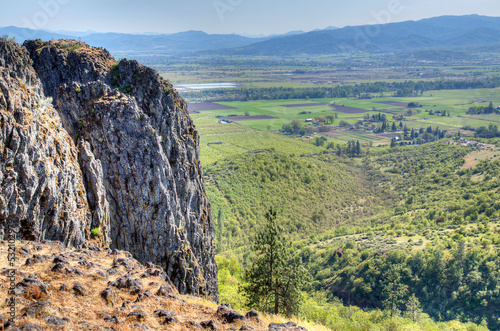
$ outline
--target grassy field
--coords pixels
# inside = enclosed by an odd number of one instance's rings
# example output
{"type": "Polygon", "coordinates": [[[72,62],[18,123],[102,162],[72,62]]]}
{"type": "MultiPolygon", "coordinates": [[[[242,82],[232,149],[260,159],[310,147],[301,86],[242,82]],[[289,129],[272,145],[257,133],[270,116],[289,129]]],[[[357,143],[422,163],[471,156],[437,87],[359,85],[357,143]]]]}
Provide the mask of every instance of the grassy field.
{"type": "Polygon", "coordinates": [[[313,153],[317,153],[325,149],[315,146],[306,140],[297,138],[292,138],[273,132],[261,131],[242,125],[235,123],[222,124],[215,118],[204,113],[202,114],[195,114],[191,115],[201,136],[201,159],[202,165],[211,165],[224,158],[241,154],[255,150],[269,149],[273,149],[285,154],[292,154],[299,155],[313,153]]]}
{"type": "MultiPolygon", "coordinates": [[[[338,127],[339,123],[344,121],[352,125],[361,120],[366,113],[371,114],[385,113],[389,121],[395,121],[392,116],[397,113],[405,115],[403,123],[410,129],[415,129],[431,127],[456,132],[465,126],[474,127],[487,126],[491,123],[500,126],[500,115],[466,115],[467,110],[472,106],[486,106],[492,101],[495,106],[500,104],[500,88],[494,89],[432,91],[424,93],[422,97],[405,98],[383,97],[371,99],[352,99],[344,98],[277,100],[244,101],[232,102],[220,102],[220,104],[236,108],[223,110],[208,110],[192,116],[202,135],[203,144],[222,141],[223,145],[205,146],[202,153],[205,163],[210,163],[221,157],[251,150],[260,146],[267,149],[274,145],[274,141],[270,144],[269,139],[279,141],[287,151],[290,147],[285,147],[290,144],[300,146],[297,153],[317,152],[306,139],[294,139],[293,143],[289,140],[268,131],[278,131],[286,124],[295,119],[300,120],[306,126],[310,126],[305,120],[322,115],[337,114],[337,119],[330,125],[338,126],[332,129],[334,134],[324,134],[329,142],[342,145],[351,140],[357,140],[366,145],[386,145],[390,143],[390,137],[363,130],[354,131],[338,127]],[[268,115],[276,118],[261,120],[241,120],[236,123],[220,124],[217,117],[240,116],[251,115],[268,115]],[[416,109],[422,112],[409,116],[405,113],[408,109],[400,106],[381,104],[386,101],[394,101],[404,103],[415,101],[424,106],[416,109]],[[365,113],[347,113],[335,110],[335,106],[343,106],[364,109],[365,113]],[[446,111],[450,116],[429,115],[428,110],[446,111]],[[304,105],[300,107],[283,107],[287,105],[304,105]],[[313,105],[318,103],[323,103],[326,105],[313,105]],[[245,138],[249,134],[251,139],[245,138]]],[[[395,134],[402,133],[396,130],[395,134]]]]}

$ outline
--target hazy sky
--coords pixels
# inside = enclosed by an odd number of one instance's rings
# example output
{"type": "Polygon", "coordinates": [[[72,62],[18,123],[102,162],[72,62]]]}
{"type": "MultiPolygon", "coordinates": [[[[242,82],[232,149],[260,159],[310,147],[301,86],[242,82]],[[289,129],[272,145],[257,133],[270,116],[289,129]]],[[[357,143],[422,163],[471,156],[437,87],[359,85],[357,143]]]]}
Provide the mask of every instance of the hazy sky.
{"type": "Polygon", "coordinates": [[[115,1],[103,0],[18,0],[12,1],[0,0],[0,26],[7,26],[11,25],[50,30],[61,30],[138,33],[149,32],[170,33],[191,30],[201,30],[212,33],[269,34],[300,30],[308,31],[329,26],[359,25],[413,20],[444,15],[453,15],[476,14],[491,16],[500,16],[500,0],[494,0],[300,0],[128,0],[115,1]]]}

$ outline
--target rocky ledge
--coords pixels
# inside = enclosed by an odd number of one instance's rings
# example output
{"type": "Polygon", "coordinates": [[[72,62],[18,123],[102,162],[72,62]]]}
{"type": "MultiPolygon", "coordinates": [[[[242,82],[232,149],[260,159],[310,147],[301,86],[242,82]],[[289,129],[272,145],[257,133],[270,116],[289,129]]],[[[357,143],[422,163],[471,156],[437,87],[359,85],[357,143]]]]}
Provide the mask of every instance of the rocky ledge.
{"type": "MultiPolygon", "coordinates": [[[[269,323],[255,311],[250,311],[244,315],[234,310],[227,303],[216,308],[215,303],[202,300],[198,297],[180,294],[161,267],[151,263],[141,264],[127,252],[105,248],[100,248],[92,241],[78,249],[66,247],[60,243],[50,242],[38,243],[22,241],[16,243],[14,264],[17,271],[12,278],[10,268],[0,268],[0,284],[13,283],[11,294],[8,286],[0,286],[0,297],[5,299],[0,304],[0,329],[13,331],[26,330],[38,331],[45,330],[218,330],[231,330],[308,331],[292,322],[284,323],[269,323]],[[11,299],[15,302],[15,317],[13,321],[9,321],[11,299]]],[[[0,242],[0,265],[8,265],[7,257],[9,248],[7,242],[0,242]]]]}
{"type": "Polygon", "coordinates": [[[7,238],[9,230],[18,229],[20,238],[34,241],[55,240],[66,246],[81,247],[92,239],[95,246],[127,251],[142,263],[150,262],[161,267],[179,292],[200,295],[218,301],[217,268],[214,258],[214,241],[211,211],[205,191],[199,157],[199,136],[188,113],[186,103],[169,82],[162,79],[156,72],[133,61],[123,60],[118,62],[104,49],[90,47],[84,43],[68,40],[24,42],[23,48],[0,37],[0,237],[7,238]]]}

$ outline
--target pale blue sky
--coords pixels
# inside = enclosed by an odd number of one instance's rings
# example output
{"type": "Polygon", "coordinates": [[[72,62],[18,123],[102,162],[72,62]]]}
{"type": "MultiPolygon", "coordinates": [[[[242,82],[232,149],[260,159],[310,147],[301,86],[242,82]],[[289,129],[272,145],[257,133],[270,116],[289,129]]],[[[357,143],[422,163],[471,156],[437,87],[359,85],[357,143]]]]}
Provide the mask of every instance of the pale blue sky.
{"type": "Polygon", "coordinates": [[[8,1],[0,0],[0,26],[7,26],[11,25],[52,30],[63,30],[138,33],[148,32],[169,33],[191,30],[201,30],[211,33],[263,34],[282,33],[294,30],[305,30],[322,29],[328,26],[341,26],[405,21],[444,15],[453,15],[476,14],[491,16],[500,16],[500,0],[494,0],[301,0],[146,0],[123,0],[119,1],[99,0],[24,0],[8,1]]]}

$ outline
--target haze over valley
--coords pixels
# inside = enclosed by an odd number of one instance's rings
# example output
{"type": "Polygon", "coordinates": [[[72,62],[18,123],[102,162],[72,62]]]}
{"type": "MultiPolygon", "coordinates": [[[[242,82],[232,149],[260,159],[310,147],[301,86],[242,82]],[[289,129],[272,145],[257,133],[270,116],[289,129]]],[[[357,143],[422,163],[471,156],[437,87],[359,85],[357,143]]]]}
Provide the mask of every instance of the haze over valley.
{"type": "Polygon", "coordinates": [[[500,330],[500,8],[497,1],[368,1],[348,2],[316,0],[306,5],[295,1],[156,1],[107,3],[48,0],[0,4],[0,152],[0,270],[1,294],[9,299],[0,309],[5,330],[97,329],[190,330],[500,330]]]}

